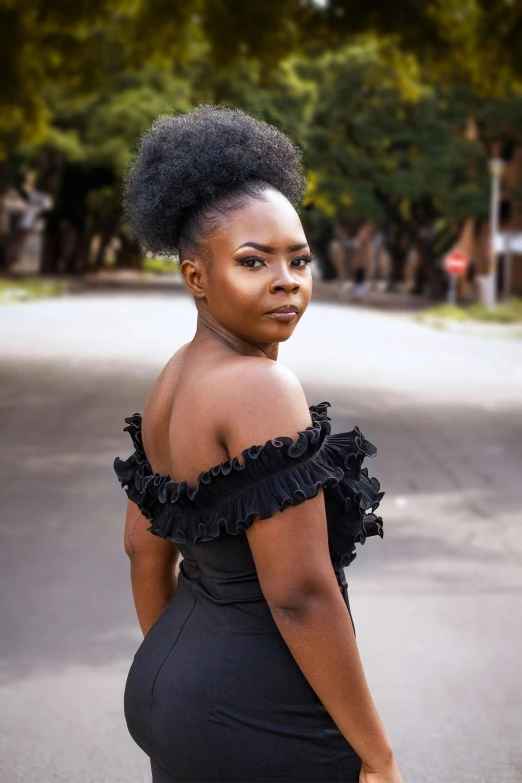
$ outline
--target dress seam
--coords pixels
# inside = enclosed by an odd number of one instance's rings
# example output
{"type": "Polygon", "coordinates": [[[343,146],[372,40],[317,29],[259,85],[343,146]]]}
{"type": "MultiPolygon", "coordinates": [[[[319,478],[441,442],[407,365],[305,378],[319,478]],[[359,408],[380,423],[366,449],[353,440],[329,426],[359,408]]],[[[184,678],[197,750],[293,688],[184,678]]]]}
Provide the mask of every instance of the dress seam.
{"type": "Polygon", "coordinates": [[[154,688],[158,677],[165,663],[178,641],[183,630],[185,626],[192,614],[195,608],[196,604],[196,599],[193,592],[192,587],[192,583],[190,583],[189,587],[193,600],[193,605],[190,610],[187,616],[183,622],[176,637],[167,654],[163,660],[156,673],[153,681],[151,687],[151,697],[153,697],[154,688]]]}

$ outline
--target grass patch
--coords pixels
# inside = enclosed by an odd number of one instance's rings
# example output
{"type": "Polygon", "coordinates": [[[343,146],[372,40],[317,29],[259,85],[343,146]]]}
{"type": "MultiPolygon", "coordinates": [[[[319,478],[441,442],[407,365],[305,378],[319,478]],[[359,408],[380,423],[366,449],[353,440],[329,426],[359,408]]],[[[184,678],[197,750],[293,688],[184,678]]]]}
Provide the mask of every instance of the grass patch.
{"type": "Polygon", "coordinates": [[[415,320],[421,321],[440,322],[446,321],[475,322],[503,324],[522,323],[522,298],[514,296],[509,303],[500,303],[490,310],[483,302],[476,302],[468,306],[443,304],[429,308],[421,313],[415,314],[415,320]]]}
{"type": "Polygon", "coordinates": [[[154,274],[176,274],[179,270],[179,262],[177,258],[171,258],[145,257],[142,266],[143,271],[154,274]]]}
{"type": "Polygon", "coordinates": [[[2,278],[0,281],[0,304],[28,301],[33,301],[39,299],[59,296],[64,293],[65,287],[61,281],[38,278],[22,278],[18,279],[8,278],[2,278]]]}
{"type": "Polygon", "coordinates": [[[522,298],[512,298],[510,302],[505,304],[501,303],[490,311],[481,301],[470,305],[468,311],[472,319],[485,322],[502,323],[522,323],[522,298]]]}

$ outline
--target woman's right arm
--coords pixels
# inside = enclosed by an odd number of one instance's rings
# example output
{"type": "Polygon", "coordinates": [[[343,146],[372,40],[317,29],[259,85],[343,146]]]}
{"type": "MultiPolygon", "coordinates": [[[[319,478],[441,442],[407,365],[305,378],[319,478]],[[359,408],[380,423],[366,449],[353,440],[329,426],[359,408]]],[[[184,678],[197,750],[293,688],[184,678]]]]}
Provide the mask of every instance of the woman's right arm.
{"type": "Polygon", "coordinates": [[[128,498],[126,514],[124,537],[124,548],[130,560],[130,573],[133,598],[139,623],[144,637],[157,620],[172,598],[177,588],[179,551],[172,541],[155,536],[147,529],[151,522],[145,518],[136,504],[128,498]]]}
{"type": "Polygon", "coordinates": [[[348,611],[338,586],[328,553],[324,499],[322,491],[315,498],[276,514],[269,520],[258,520],[246,531],[262,589],[278,628],[301,670],[344,736],[361,758],[366,772],[377,774],[366,779],[388,783],[400,783],[401,779],[396,766],[390,741],[369,690],[348,611]]]}
{"type": "MultiPolygon", "coordinates": [[[[346,739],[362,759],[361,781],[376,783],[401,783],[401,777],[395,762],[390,741],[368,688],[348,610],[341,594],[329,555],[324,497],[321,490],[317,496],[295,507],[290,507],[266,520],[256,520],[246,532],[263,592],[279,630],[301,670],[346,739]]],[[[238,455],[243,449],[281,435],[296,437],[298,432],[311,424],[309,409],[301,388],[286,371],[278,371],[257,383],[249,381],[249,391],[236,406],[224,439],[230,455],[238,455]],[[259,395],[251,391],[261,388],[259,395]]]]}

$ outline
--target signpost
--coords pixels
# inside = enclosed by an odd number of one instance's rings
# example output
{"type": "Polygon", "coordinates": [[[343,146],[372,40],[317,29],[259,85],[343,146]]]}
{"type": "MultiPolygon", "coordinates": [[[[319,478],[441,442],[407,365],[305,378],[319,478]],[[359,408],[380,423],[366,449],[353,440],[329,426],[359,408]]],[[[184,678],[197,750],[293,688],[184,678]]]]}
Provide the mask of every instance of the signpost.
{"type": "Polygon", "coordinates": [[[499,227],[499,209],[500,187],[500,181],[505,165],[503,159],[499,158],[492,158],[489,163],[491,178],[490,224],[490,231],[491,239],[490,248],[489,269],[488,273],[490,279],[488,309],[494,309],[496,302],[496,280],[497,254],[496,245],[499,227]]]}
{"type": "Polygon", "coordinates": [[[450,278],[450,286],[448,292],[448,305],[456,305],[456,281],[457,277],[462,276],[466,271],[468,265],[469,259],[464,253],[455,250],[449,253],[444,260],[444,267],[450,278]]]}
{"type": "Polygon", "coordinates": [[[493,248],[495,252],[504,256],[503,273],[503,301],[508,302],[511,296],[512,260],[513,254],[522,254],[522,232],[510,231],[503,231],[496,234],[493,248]]]}

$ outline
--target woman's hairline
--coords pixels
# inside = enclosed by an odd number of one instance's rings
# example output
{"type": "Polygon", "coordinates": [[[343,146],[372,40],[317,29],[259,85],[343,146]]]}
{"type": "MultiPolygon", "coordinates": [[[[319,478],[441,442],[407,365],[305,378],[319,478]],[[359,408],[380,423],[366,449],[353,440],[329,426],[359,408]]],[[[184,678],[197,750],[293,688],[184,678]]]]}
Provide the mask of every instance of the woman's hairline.
{"type": "Polygon", "coordinates": [[[180,261],[188,259],[196,253],[212,266],[213,256],[208,246],[204,246],[212,236],[221,226],[217,224],[227,220],[228,216],[246,206],[247,202],[256,200],[265,201],[264,192],[269,191],[283,194],[274,186],[262,180],[254,180],[250,183],[239,185],[237,189],[223,193],[208,204],[197,205],[187,217],[182,226],[179,234],[178,249],[180,261]],[[185,233],[188,225],[190,231],[191,222],[193,226],[193,236],[192,241],[185,239],[185,233]],[[212,227],[206,230],[202,227],[212,221],[212,227]],[[199,241],[194,237],[198,235],[203,237],[199,241]]]}

